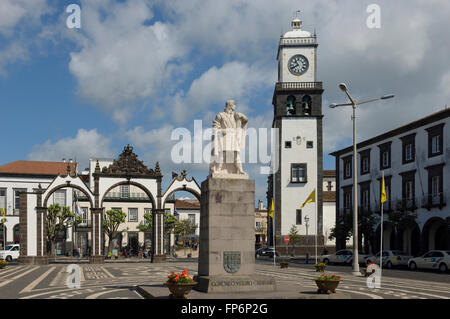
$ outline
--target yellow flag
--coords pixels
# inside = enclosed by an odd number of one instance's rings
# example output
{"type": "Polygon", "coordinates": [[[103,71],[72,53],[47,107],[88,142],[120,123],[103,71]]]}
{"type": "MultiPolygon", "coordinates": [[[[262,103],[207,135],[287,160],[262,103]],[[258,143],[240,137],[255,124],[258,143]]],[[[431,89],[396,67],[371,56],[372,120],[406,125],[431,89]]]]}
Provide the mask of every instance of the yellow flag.
{"type": "Polygon", "coordinates": [[[386,202],[387,198],[386,194],[385,185],[384,174],[382,180],[381,198],[381,203],[382,203],[386,202]]]}
{"type": "Polygon", "coordinates": [[[272,198],[271,206],[270,208],[269,215],[272,219],[273,218],[274,210],[274,203],[272,198]]]}
{"type": "Polygon", "coordinates": [[[6,215],[6,211],[4,207],[3,209],[3,217],[7,216],[6,215]]]}
{"type": "Polygon", "coordinates": [[[300,207],[301,209],[304,208],[305,205],[312,202],[315,202],[315,188],[310,195],[308,197],[301,207],[300,207]]]}

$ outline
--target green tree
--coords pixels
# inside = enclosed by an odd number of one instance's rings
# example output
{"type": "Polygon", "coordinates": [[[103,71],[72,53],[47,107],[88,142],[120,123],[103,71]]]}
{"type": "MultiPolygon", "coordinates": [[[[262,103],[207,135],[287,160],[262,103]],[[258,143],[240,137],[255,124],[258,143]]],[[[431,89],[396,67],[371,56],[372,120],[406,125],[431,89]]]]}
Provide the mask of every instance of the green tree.
{"type": "Polygon", "coordinates": [[[55,257],[55,245],[56,239],[61,232],[65,231],[68,227],[76,225],[82,222],[82,216],[77,216],[71,211],[69,207],[65,206],[61,206],[57,203],[49,206],[46,219],[46,224],[47,238],[50,243],[50,256],[55,257]]]}
{"type": "Polygon", "coordinates": [[[104,232],[108,237],[109,241],[108,250],[108,256],[112,251],[112,242],[115,237],[119,234],[128,229],[118,230],[119,226],[126,221],[126,214],[121,210],[109,210],[104,213],[103,222],[103,228],[104,232]]]}
{"type": "MultiPolygon", "coordinates": [[[[169,234],[174,230],[176,222],[178,221],[176,217],[171,214],[167,212],[164,212],[164,232],[165,234],[169,234]]],[[[138,230],[146,232],[147,231],[152,231],[153,227],[152,213],[145,213],[144,216],[145,223],[142,225],[135,226],[138,230]]]]}
{"type": "Polygon", "coordinates": [[[396,249],[403,249],[399,245],[399,238],[398,233],[403,230],[416,226],[417,212],[413,211],[408,211],[403,203],[399,201],[396,206],[396,209],[392,211],[387,213],[388,217],[387,223],[393,227],[395,236],[395,242],[394,244],[396,249]]]}
{"type": "MultiPolygon", "coordinates": [[[[190,222],[190,220],[186,219],[182,219],[184,220],[178,221],[176,222],[174,226],[174,233],[185,243],[185,242],[189,235],[195,234],[196,228],[197,230],[198,225],[195,224],[190,222]]],[[[184,248],[185,250],[185,245],[184,246],[183,244],[184,248]]]]}
{"type": "Polygon", "coordinates": [[[330,233],[329,238],[330,240],[337,239],[344,239],[344,243],[349,240],[352,235],[352,215],[350,214],[341,214],[336,221],[335,226],[330,229],[330,233]]]}
{"type": "Polygon", "coordinates": [[[292,245],[293,251],[293,255],[295,255],[295,244],[300,241],[300,235],[298,234],[298,230],[296,226],[297,225],[292,225],[289,232],[288,237],[289,235],[290,242],[292,245]]]}

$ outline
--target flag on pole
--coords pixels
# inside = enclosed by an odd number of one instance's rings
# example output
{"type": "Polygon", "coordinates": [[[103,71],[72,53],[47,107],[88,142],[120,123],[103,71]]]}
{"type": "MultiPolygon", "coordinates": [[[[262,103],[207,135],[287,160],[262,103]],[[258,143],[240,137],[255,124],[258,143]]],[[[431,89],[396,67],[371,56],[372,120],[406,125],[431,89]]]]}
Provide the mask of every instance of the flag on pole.
{"type": "Polygon", "coordinates": [[[76,216],[80,216],[82,215],[80,210],[79,207],[78,199],[76,193],[74,193],[75,199],[75,212],[76,216]]]}
{"type": "Polygon", "coordinates": [[[1,209],[3,210],[3,217],[7,216],[6,215],[6,211],[5,208],[1,209]]]}
{"type": "Polygon", "coordinates": [[[386,191],[385,188],[385,184],[384,175],[383,173],[382,181],[381,198],[381,203],[383,203],[387,201],[386,191]]]}
{"type": "Polygon", "coordinates": [[[314,189],[311,194],[310,194],[306,200],[302,205],[300,208],[304,208],[305,205],[309,203],[317,201],[315,199],[315,189],[314,189]]]}
{"type": "Polygon", "coordinates": [[[274,215],[274,203],[272,198],[271,206],[270,208],[269,215],[272,219],[274,215]]]}

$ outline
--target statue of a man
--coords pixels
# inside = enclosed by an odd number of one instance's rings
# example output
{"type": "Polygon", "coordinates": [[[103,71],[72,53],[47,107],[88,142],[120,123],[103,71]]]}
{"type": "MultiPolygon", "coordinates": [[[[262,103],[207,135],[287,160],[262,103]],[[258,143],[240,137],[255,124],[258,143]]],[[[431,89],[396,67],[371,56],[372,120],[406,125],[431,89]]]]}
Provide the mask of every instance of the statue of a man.
{"type": "Polygon", "coordinates": [[[210,170],[212,177],[226,177],[232,174],[239,174],[247,176],[247,174],[243,171],[240,156],[240,150],[245,148],[245,138],[248,120],[246,116],[238,112],[234,112],[235,108],[235,102],[229,99],[226,103],[224,112],[218,113],[213,123],[213,139],[212,160],[210,170]]]}

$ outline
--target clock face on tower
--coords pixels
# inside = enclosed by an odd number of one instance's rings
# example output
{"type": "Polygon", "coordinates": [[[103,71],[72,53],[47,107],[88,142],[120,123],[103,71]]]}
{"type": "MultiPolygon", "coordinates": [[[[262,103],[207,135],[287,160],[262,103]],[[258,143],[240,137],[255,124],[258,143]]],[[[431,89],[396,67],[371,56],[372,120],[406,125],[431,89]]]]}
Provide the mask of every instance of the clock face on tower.
{"type": "Polygon", "coordinates": [[[309,63],[307,58],[302,55],[298,54],[291,57],[288,62],[288,68],[291,73],[298,76],[303,74],[307,71],[309,67],[309,63]]]}

